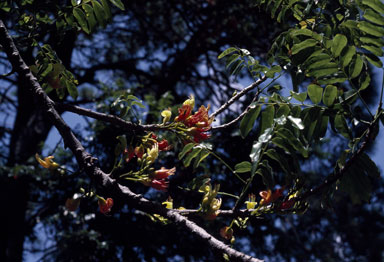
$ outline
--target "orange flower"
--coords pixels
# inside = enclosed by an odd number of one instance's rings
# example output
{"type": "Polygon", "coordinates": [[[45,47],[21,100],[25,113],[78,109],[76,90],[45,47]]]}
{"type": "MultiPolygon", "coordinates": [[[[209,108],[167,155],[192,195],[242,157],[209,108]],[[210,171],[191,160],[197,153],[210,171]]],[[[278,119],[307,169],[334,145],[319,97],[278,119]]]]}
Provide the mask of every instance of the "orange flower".
{"type": "Polygon", "coordinates": [[[104,198],[100,197],[99,196],[98,202],[99,208],[101,213],[106,214],[110,212],[113,205],[113,200],[112,198],[108,198],[105,200],[104,198]]]}
{"type": "Polygon", "coordinates": [[[272,192],[270,189],[266,191],[262,191],[258,194],[262,197],[262,200],[260,202],[260,206],[267,205],[272,202],[276,201],[277,199],[281,197],[284,189],[282,188],[275,190],[272,194],[272,192]]]}
{"type": "Polygon", "coordinates": [[[233,229],[227,226],[224,227],[220,229],[220,233],[221,237],[222,237],[227,240],[230,240],[233,236],[233,229]]]}
{"type": "Polygon", "coordinates": [[[210,107],[210,105],[209,104],[207,108],[204,107],[206,106],[201,106],[198,111],[194,113],[195,114],[191,116],[186,119],[185,124],[189,127],[195,126],[198,127],[209,127],[213,121],[213,118],[209,118],[208,111],[210,107]]]}
{"type": "Polygon", "coordinates": [[[161,167],[161,169],[155,171],[154,174],[153,178],[156,179],[164,179],[175,173],[176,169],[175,167],[171,169],[166,169],[165,167],[161,167]]]}
{"type": "Polygon", "coordinates": [[[167,191],[168,186],[168,182],[166,180],[162,179],[155,179],[150,182],[150,186],[155,189],[161,191],[167,191]]]}

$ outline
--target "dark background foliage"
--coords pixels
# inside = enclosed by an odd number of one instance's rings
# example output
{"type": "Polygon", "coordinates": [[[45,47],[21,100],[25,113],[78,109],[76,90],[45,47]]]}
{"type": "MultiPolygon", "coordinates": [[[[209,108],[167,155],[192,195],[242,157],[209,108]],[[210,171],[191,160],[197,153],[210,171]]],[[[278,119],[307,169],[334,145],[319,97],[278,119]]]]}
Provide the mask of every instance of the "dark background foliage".
{"type": "MultiPolygon", "coordinates": [[[[50,44],[62,62],[79,80],[80,97],[76,101],[66,98],[72,103],[110,113],[113,100],[126,89],[144,101],[148,107],[148,115],[138,109],[130,118],[133,122],[142,119],[148,123],[160,121],[160,110],[180,103],[191,93],[195,94],[198,105],[210,103],[214,108],[227,101],[238,88],[234,83],[251,81],[245,74],[236,79],[229,77],[223,64],[217,60],[217,55],[230,45],[247,49],[263,61],[274,37],[290,23],[278,24],[248,0],[235,1],[219,0],[155,1],[125,0],[126,11],[113,10],[112,22],[92,35],[66,30],[57,31],[55,24],[40,24],[33,33],[39,34],[39,40],[50,44]]],[[[83,201],[77,213],[68,213],[64,207],[65,200],[90,181],[74,164],[69,153],[62,149],[55,150],[55,159],[77,173],[64,175],[50,173],[38,167],[33,155],[42,150],[52,125],[15,75],[0,78],[1,101],[0,196],[3,204],[1,210],[0,261],[30,261],[31,253],[40,261],[206,261],[219,259],[197,240],[175,226],[152,222],[148,216],[133,209],[117,199],[110,215],[99,214],[95,200],[83,201]]],[[[330,207],[322,208],[319,201],[311,201],[311,207],[304,215],[268,215],[259,219],[251,219],[251,225],[245,230],[235,230],[236,241],[235,248],[268,261],[382,261],[384,246],[384,222],[382,201],[384,197],[382,181],[377,180],[371,203],[355,207],[346,196],[338,194],[330,207]]],[[[182,168],[175,152],[169,152],[160,165],[178,166],[177,174],[172,178],[169,193],[158,193],[136,184],[128,184],[134,191],[163,202],[170,194],[176,207],[197,208],[202,196],[181,190],[177,185],[186,185],[193,178],[200,175],[210,175],[212,180],[220,184],[223,191],[238,193],[238,183],[226,167],[210,156],[199,169],[182,168]]],[[[57,10],[71,4],[66,1],[12,1],[16,8],[10,13],[0,13],[10,29],[26,62],[33,65],[36,51],[30,40],[30,31],[17,24],[20,14],[48,14],[47,19],[54,19],[57,10]]],[[[83,138],[88,150],[99,158],[102,167],[107,171],[111,169],[116,135],[126,134],[128,138],[136,135],[106,124],[88,120],[85,129],[75,129],[83,138]]],[[[238,126],[214,132],[211,142],[220,156],[231,166],[248,158],[253,139],[252,133],[244,140],[236,135],[238,126]]],[[[305,169],[306,176],[318,181],[331,170],[335,162],[333,153],[340,150],[343,140],[331,136],[330,142],[321,147],[322,158],[313,160],[305,169]]],[[[218,237],[218,229],[229,222],[225,219],[219,218],[209,223],[196,216],[193,220],[207,228],[209,232],[218,237]]],[[[216,121],[221,122],[232,118],[244,108],[240,106],[220,116],[216,121]]],[[[8,73],[10,67],[4,55],[0,53],[1,73],[8,73]]],[[[250,190],[255,193],[264,189],[260,178],[250,190]]],[[[233,201],[223,195],[224,207],[230,207],[233,201]]],[[[51,92],[52,99],[58,99],[51,92]]]]}

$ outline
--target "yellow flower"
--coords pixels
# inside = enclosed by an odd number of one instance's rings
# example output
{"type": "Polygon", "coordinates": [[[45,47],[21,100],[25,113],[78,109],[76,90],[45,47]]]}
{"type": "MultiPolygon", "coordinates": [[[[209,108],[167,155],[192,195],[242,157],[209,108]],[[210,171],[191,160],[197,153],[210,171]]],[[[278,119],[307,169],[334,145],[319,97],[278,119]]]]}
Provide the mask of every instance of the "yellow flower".
{"type": "Polygon", "coordinates": [[[254,194],[250,194],[249,197],[249,201],[247,201],[245,202],[248,210],[255,209],[255,208],[257,204],[258,203],[254,200],[256,200],[256,196],[254,194]]]}
{"type": "Polygon", "coordinates": [[[191,95],[190,94],[189,99],[185,100],[183,104],[184,105],[190,106],[192,110],[194,108],[195,104],[195,100],[193,95],[191,95]]]}
{"type": "Polygon", "coordinates": [[[59,168],[60,165],[52,160],[55,157],[53,156],[49,156],[44,158],[44,160],[40,158],[40,157],[36,152],[35,157],[36,159],[42,167],[46,168],[50,170],[54,170],[58,168],[59,168]]]}
{"type": "Polygon", "coordinates": [[[162,202],[162,206],[163,205],[168,209],[173,209],[173,200],[170,196],[167,200],[167,201],[162,202]]]}
{"type": "Polygon", "coordinates": [[[163,123],[164,125],[167,121],[168,123],[172,115],[172,113],[170,109],[165,109],[167,110],[163,110],[161,113],[162,118],[163,116],[163,123]]]}
{"type": "Polygon", "coordinates": [[[159,153],[158,144],[159,143],[155,143],[151,149],[148,148],[147,151],[147,160],[149,164],[152,164],[157,158],[159,153]]]}

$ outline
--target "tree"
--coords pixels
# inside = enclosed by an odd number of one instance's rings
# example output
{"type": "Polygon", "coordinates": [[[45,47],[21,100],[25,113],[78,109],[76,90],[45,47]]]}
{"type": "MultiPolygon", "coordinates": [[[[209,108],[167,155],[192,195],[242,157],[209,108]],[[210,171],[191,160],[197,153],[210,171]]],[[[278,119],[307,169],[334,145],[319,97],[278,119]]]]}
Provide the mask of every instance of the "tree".
{"type": "MultiPolygon", "coordinates": [[[[23,220],[31,178],[19,178],[20,173],[32,173],[30,165],[18,167],[37,151],[38,142],[45,139],[52,124],[56,127],[79,165],[62,167],[50,158],[37,158],[41,165],[50,170],[43,177],[45,181],[53,181],[51,190],[60,189],[61,196],[48,194],[39,198],[50,201],[47,210],[40,209],[36,217],[57,212],[57,201],[65,199],[68,210],[75,210],[79,203],[98,199],[101,213],[143,218],[143,211],[151,218],[140,224],[148,225],[150,220],[162,224],[174,224],[157,231],[165,231],[176,226],[185,238],[195,238],[208,245],[212,253],[190,250],[197,257],[221,259],[259,261],[224,244],[219,237],[238,248],[235,237],[244,234],[238,229],[250,228],[261,233],[257,219],[271,213],[279,216],[306,212],[310,202],[322,193],[321,204],[327,206],[342,195],[340,191],[347,193],[354,204],[369,201],[372,189],[371,180],[379,175],[378,169],[365,152],[377,135],[382,113],[381,98],[375,114],[371,112],[365,100],[375,85],[371,85],[372,72],[370,65],[381,68],[383,5],[380,1],[368,0],[355,3],[328,3],[324,1],[268,1],[255,1],[253,5],[267,13],[282,26],[269,23],[279,29],[270,32],[274,39],[266,56],[253,57],[247,49],[235,47],[228,48],[217,57],[225,60],[229,73],[241,77],[247,74],[254,80],[252,84],[230,95],[233,90],[230,81],[219,72],[210,52],[225,44],[232,44],[236,31],[218,38],[221,27],[227,29],[238,23],[236,13],[246,12],[247,4],[227,7],[222,2],[180,3],[170,1],[168,8],[179,15],[161,16],[162,23],[150,24],[147,19],[162,2],[147,3],[138,16],[134,7],[142,2],[124,5],[119,1],[84,1],[52,6],[36,13],[36,3],[25,1],[15,4],[18,8],[9,20],[18,19],[23,43],[18,51],[3,22],[1,26],[1,45],[13,70],[3,78],[18,86],[18,112],[11,138],[5,171],[17,174],[14,182],[6,177],[7,197],[14,191],[19,205],[10,204],[13,216],[20,218],[11,222],[17,225],[23,220]],[[124,49],[119,47],[121,42],[115,41],[105,51],[103,46],[90,46],[88,38],[97,35],[98,26],[104,26],[109,22],[112,5],[129,10],[128,21],[153,28],[153,37],[163,37],[159,32],[163,24],[183,23],[181,27],[169,26],[175,31],[176,41],[166,39],[148,50],[140,50],[141,39],[124,49]],[[126,82],[118,81],[113,92],[103,85],[99,85],[101,96],[90,95],[91,89],[81,89],[83,101],[77,99],[79,92],[76,86],[103,76],[102,70],[114,70],[135,85],[127,92],[121,92],[126,82]],[[59,115],[66,111],[96,119],[93,125],[96,140],[89,142],[78,138],[59,115]],[[183,92],[176,89],[183,76],[193,82],[185,89],[200,94],[200,103],[205,97],[225,91],[229,96],[216,97],[220,105],[211,113],[203,106],[194,111],[195,98],[191,97],[178,106],[174,102],[182,102],[183,92]],[[150,191],[145,194],[151,201],[132,192],[145,193],[149,186],[164,192],[167,188],[175,201],[192,209],[174,210],[172,200],[165,201],[166,208],[158,204],[160,197],[150,191]],[[73,66],[68,58],[76,44],[75,39],[84,43],[81,48],[85,54],[76,59],[89,59],[90,66],[85,67],[75,59],[73,66]],[[321,163],[325,172],[311,173],[304,163],[317,163],[325,157],[321,163]],[[223,23],[216,23],[207,16],[216,12],[229,18],[223,23]],[[141,112],[135,107],[143,107],[150,112],[145,120],[156,124],[140,124],[141,112]],[[203,53],[209,74],[194,67],[203,53]],[[77,105],[95,101],[101,105],[98,112],[77,105]],[[285,73],[292,79],[292,90],[282,82],[275,83],[285,73]],[[135,55],[145,53],[145,64],[136,64],[140,59],[124,54],[123,49],[135,55]],[[176,155],[186,168],[178,163],[177,170],[183,172],[168,181],[168,176],[173,176],[176,155]],[[90,54],[92,50],[109,53],[98,61],[90,54]],[[173,55],[163,46],[178,43],[173,55]],[[167,97],[159,96],[167,91],[167,84],[175,87],[167,97]],[[170,143],[173,148],[163,160],[159,151],[170,149],[170,143]],[[240,102],[240,111],[230,112],[229,107],[240,102]],[[98,154],[98,160],[87,152],[83,144],[98,154]],[[155,95],[147,96],[145,86],[149,84],[155,95]],[[196,171],[202,164],[205,175],[196,176],[196,171]],[[27,120],[34,130],[20,128],[27,120]],[[53,179],[52,175],[61,173],[66,179],[53,179]],[[228,130],[238,130],[239,136],[228,135],[228,130]],[[203,89],[198,86],[203,82],[213,88],[203,89]],[[239,149],[242,140],[252,143],[239,149]],[[212,135],[213,148],[205,142],[212,135]],[[191,31],[191,35],[180,29],[185,26],[191,31]],[[231,174],[224,179],[220,177],[220,173],[231,174]],[[145,105],[134,95],[145,98],[145,105]],[[247,208],[242,209],[249,193],[247,208]],[[66,69],[72,66],[76,75],[66,69]],[[19,190],[8,190],[11,184],[19,190]],[[127,203],[130,211],[122,211],[127,203]],[[330,151],[328,146],[341,148],[330,151]],[[208,225],[204,220],[216,220],[208,225]],[[214,118],[218,119],[217,124],[211,124],[214,118]],[[163,48],[159,54],[155,50],[159,47],[163,48]],[[11,77],[15,71],[19,78],[11,77]]],[[[131,248],[118,249],[124,242],[137,241],[130,238],[106,233],[108,225],[121,229],[127,227],[122,220],[112,217],[108,222],[104,216],[96,223],[90,222],[75,226],[68,217],[54,222],[57,231],[71,232],[54,240],[65,250],[55,252],[56,259],[67,261],[73,259],[67,251],[77,247],[69,245],[77,238],[93,248],[93,255],[86,253],[77,259],[94,261],[99,257],[114,260],[131,257],[135,252],[138,259],[147,259],[155,254],[161,259],[158,242],[149,246],[144,243],[148,238],[132,243],[143,248],[143,255],[131,248]],[[103,238],[116,244],[113,248],[98,246],[103,238]],[[97,234],[88,228],[97,228],[97,234]]],[[[2,254],[6,259],[20,259],[24,230],[15,235],[6,234],[2,254]]],[[[335,256],[336,250],[325,253],[282,251],[275,247],[277,253],[270,259],[284,257],[315,259],[335,256]]],[[[118,14],[114,14],[117,31],[105,29],[107,34],[122,32],[121,41],[136,34],[135,30],[121,28],[118,14]]],[[[187,257],[188,250],[174,252],[167,250],[165,257],[174,257],[180,253],[187,257]]],[[[11,15],[13,11],[6,1],[1,7],[11,15]]],[[[62,153],[60,161],[71,161],[71,157],[62,153]]],[[[241,25],[252,26],[246,15],[241,25]]],[[[261,237],[258,241],[264,247],[270,245],[261,237]]],[[[355,258],[360,251],[346,249],[355,258]]],[[[379,258],[381,254],[369,253],[370,258],[379,258]]],[[[12,104],[6,90],[2,96],[12,104]]],[[[347,243],[353,247],[354,243],[346,236],[347,243]]],[[[342,254],[339,258],[344,259],[350,255],[342,254]]],[[[81,211],[89,212],[90,205],[81,211]]],[[[336,246],[323,244],[329,249],[336,246]]]]}

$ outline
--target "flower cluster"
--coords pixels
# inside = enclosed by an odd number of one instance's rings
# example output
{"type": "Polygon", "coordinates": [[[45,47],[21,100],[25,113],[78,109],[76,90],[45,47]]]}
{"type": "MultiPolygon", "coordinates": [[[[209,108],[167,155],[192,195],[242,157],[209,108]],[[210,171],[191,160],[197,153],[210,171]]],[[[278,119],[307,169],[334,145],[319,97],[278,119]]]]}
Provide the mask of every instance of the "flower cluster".
{"type": "Polygon", "coordinates": [[[219,184],[216,184],[212,190],[212,188],[210,184],[206,184],[208,185],[204,185],[201,189],[204,193],[203,200],[202,199],[201,209],[204,214],[204,218],[208,220],[214,220],[217,216],[222,203],[222,199],[217,199],[216,197],[218,193],[220,186],[219,184]]]}
{"type": "MultiPolygon", "coordinates": [[[[211,106],[201,106],[198,111],[192,114],[195,104],[195,98],[191,95],[189,99],[186,100],[178,110],[178,116],[175,117],[175,123],[182,124],[182,131],[190,137],[192,137],[194,142],[199,143],[204,140],[210,138],[210,133],[206,133],[211,129],[211,125],[213,121],[213,118],[210,118],[208,112],[211,106]]],[[[170,120],[171,115],[171,111],[169,109],[162,111],[161,115],[163,116],[163,122],[164,124],[170,120]]]]}

